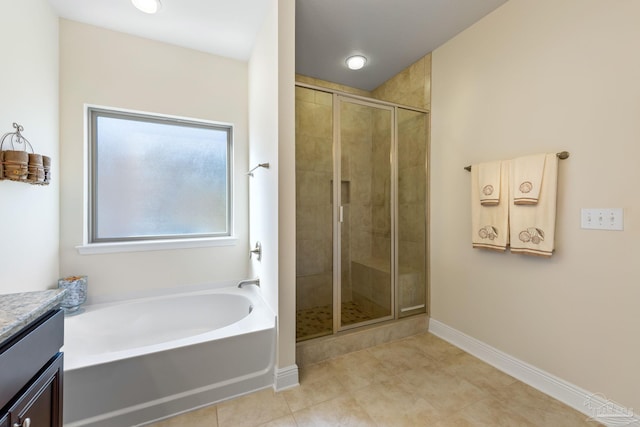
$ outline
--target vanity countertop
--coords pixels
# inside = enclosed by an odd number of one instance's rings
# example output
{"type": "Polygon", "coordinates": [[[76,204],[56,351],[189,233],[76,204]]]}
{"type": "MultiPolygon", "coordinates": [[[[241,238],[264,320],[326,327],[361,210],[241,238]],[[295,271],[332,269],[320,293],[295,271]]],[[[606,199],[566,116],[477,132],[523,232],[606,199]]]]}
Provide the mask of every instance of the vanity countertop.
{"type": "Polygon", "coordinates": [[[66,290],[64,289],[49,290],[18,293],[0,295],[0,345],[30,323],[57,306],[60,302],[66,290]]]}

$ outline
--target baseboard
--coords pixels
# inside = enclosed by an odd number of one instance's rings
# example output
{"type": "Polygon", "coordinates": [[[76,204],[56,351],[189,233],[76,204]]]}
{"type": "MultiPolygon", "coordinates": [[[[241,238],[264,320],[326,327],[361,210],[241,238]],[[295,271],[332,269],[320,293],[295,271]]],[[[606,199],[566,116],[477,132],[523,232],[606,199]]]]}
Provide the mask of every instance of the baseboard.
{"type": "Polygon", "coordinates": [[[281,391],[295,387],[299,385],[298,366],[295,364],[281,369],[277,368],[274,373],[274,390],[277,392],[281,391]]]}
{"type": "Polygon", "coordinates": [[[596,421],[608,426],[635,425],[640,423],[640,416],[634,414],[632,409],[628,409],[616,403],[609,400],[602,394],[590,392],[488,345],[443,323],[431,318],[428,331],[515,378],[533,387],[584,414],[596,421]]]}

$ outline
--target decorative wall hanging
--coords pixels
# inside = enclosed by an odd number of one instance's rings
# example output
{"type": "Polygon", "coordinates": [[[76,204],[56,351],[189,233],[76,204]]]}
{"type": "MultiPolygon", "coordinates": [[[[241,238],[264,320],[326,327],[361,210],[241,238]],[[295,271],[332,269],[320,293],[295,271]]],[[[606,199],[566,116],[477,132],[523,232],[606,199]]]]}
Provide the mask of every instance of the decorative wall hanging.
{"type": "Polygon", "coordinates": [[[49,185],[51,177],[51,158],[40,154],[35,153],[31,143],[21,134],[24,130],[23,126],[13,122],[14,132],[5,133],[0,140],[0,180],[7,180],[18,181],[36,185],[49,185]]]}

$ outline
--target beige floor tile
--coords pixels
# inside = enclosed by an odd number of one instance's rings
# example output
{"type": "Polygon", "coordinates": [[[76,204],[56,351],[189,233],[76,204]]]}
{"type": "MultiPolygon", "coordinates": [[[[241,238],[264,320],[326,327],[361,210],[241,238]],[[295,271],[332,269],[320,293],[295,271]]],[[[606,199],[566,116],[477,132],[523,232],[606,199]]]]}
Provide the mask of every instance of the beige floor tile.
{"type": "Polygon", "coordinates": [[[366,412],[356,401],[352,396],[345,395],[313,406],[293,413],[296,422],[299,427],[370,427],[376,425],[366,412]]]}
{"type": "Polygon", "coordinates": [[[287,415],[287,416],[271,421],[267,423],[261,424],[256,427],[297,427],[297,424],[293,416],[294,415],[287,415]]]}
{"type": "Polygon", "coordinates": [[[443,360],[447,358],[465,353],[464,351],[454,346],[430,333],[426,333],[404,339],[407,343],[415,347],[430,357],[437,360],[443,360]]]}
{"type": "Polygon", "coordinates": [[[148,427],[218,427],[217,416],[217,406],[209,406],[207,407],[182,414],[159,422],[148,425],[148,427]]]}
{"type": "Polygon", "coordinates": [[[463,353],[458,355],[452,356],[445,360],[446,365],[442,371],[458,378],[464,379],[482,389],[487,389],[498,390],[514,383],[518,380],[473,356],[467,353],[463,353]]]}
{"type": "Polygon", "coordinates": [[[425,426],[432,425],[440,419],[442,413],[421,397],[412,392],[410,387],[398,378],[367,386],[352,393],[358,403],[379,426],[390,427],[394,426],[403,427],[425,426]]]}
{"type": "Polygon", "coordinates": [[[220,427],[251,427],[266,423],[280,418],[290,414],[290,411],[284,397],[280,394],[274,393],[271,389],[267,389],[238,398],[218,405],[218,423],[220,427]]]}
{"type": "Polygon", "coordinates": [[[181,415],[152,425],[154,427],[228,427],[369,426],[384,427],[406,426],[463,427],[493,426],[536,427],[593,427],[598,425],[585,415],[522,383],[431,334],[422,334],[395,342],[352,353],[300,369],[300,387],[276,393],[270,389],[181,415]]]}
{"type": "Polygon", "coordinates": [[[396,374],[392,368],[382,363],[373,355],[367,350],[362,350],[332,359],[328,362],[336,378],[340,381],[344,388],[350,391],[365,387],[373,383],[385,380],[390,378],[396,374]]]}
{"type": "Polygon", "coordinates": [[[374,347],[368,350],[381,364],[392,371],[397,374],[401,372],[409,370],[421,365],[425,362],[426,356],[423,352],[410,342],[405,339],[381,345],[374,347]]]}
{"type": "Polygon", "coordinates": [[[346,393],[347,391],[340,381],[334,376],[330,376],[317,379],[314,381],[301,381],[300,386],[289,390],[284,391],[281,393],[287,402],[291,411],[296,411],[334,398],[346,393]]]}
{"type": "Polygon", "coordinates": [[[452,415],[447,421],[456,425],[467,425],[481,427],[535,427],[535,424],[530,423],[526,418],[515,412],[507,405],[495,398],[488,398],[465,407],[460,411],[452,415]]]}
{"type": "Polygon", "coordinates": [[[299,370],[299,383],[308,383],[329,378],[336,376],[334,371],[328,362],[320,362],[320,363],[302,366],[299,370]]]}
{"type": "Polygon", "coordinates": [[[599,425],[586,415],[575,410],[567,406],[547,395],[521,382],[517,382],[501,390],[498,394],[504,404],[509,406],[514,411],[516,411],[533,425],[542,427],[549,426],[576,427],[588,426],[593,427],[599,425]]]}
{"type": "Polygon", "coordinates": [[[491,397],[490,392],[479,388],[464,379],[457,378],[441,371],[428,371],[423,368],[418,368],[403,373],[399,376],[405,383],[409,385],[412,392],[422,397],[434,407],[444,412],[449,413],[460,411],[465,407],[481,400],[491,397]]]}

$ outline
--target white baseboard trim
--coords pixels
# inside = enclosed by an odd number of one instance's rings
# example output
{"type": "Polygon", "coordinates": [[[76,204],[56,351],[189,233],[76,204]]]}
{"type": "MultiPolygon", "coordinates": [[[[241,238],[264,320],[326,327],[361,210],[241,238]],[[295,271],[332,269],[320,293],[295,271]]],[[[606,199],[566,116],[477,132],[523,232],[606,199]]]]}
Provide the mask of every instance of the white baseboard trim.
{"type": "Polygon", "coordinates": [[[296,364],[283,368],[276,368],[274,375],[274,390],[277,392],[281,391],[295,387],[299,385],[298,366],[296,364]]]}
{"type": "Polygon", "coordinates": [[[428,331],[502,371],[554,398],[601,423],[607,426],[640,425],[640,416],[634,414],[632,409],[628,409],[607,399],[603,394],[590,392],[488,345],[443,323],[431,318],[428,331]]]}

